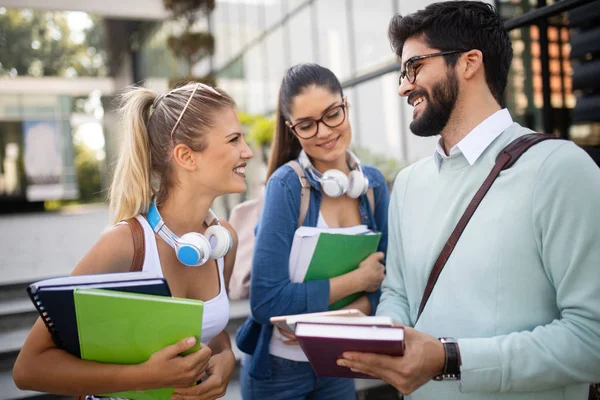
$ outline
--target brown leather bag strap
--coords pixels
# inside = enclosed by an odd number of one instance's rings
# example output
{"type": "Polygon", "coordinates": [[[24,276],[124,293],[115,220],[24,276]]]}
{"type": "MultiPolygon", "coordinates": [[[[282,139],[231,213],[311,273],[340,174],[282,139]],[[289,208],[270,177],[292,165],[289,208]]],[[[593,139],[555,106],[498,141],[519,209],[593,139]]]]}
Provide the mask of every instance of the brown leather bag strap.
{"type": "MultiPolygon", "coordinates": [[[[144,233],[143,228],[140,222],[135,217],[125,220],[125,221],[131,230],[134,244],[134,256],[130,268],[129,272],[138,272],[142,271],[145,254],[145,246],[144,233]]],[[[74,400],[86,400],[86,396],[75,396],[74,400]]]]}
{"type": "Polygon", "coordinates": [[[561,139],[552,135],[535,133],[524,135],[516,139],[504,148],[497,156],[495,165],[469,204],[439,255],[430,274],[420,305],[415,323],[415,325],[421,315],[443,268],[453,251],[460,237],[477,208],[502,170],[510,168],[519,158],[524,153],[532,146],[542,141],[550,139],[561,139]]]}
{"type": "Polygon", "coordinates": [[[134,245],[134,255],[131,266],[129,272],[137,272],[142,271],[145,255],[145,244],[143,228],[139,221],[135,217],[129,219],[125,221],[131,229],[134,245]]]}
{"type": "Polygon", "coordinates": [[[300,164],[296,160],[292,160],[286,164],[293,168],[295,172],[298,176],[302,188],[301,191],[300,209],[299,216],[297,224],[297,228],[302,226],[306,217],[310,201],[310,183],[305,175],[304,171],[300,164]]]}

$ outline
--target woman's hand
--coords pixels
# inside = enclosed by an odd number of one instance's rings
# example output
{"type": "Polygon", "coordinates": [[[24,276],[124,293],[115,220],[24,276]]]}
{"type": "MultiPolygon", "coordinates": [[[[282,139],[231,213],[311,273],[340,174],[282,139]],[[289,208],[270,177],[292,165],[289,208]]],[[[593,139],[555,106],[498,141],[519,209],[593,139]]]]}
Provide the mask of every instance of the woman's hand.
{"type": "Polygon", "coordinates": [[[381,262],[384,257],[384,252],[375,252],[370,255],[360,263],[358,268],[354,272],[359,275],[358,277],[359,281],[363,284],[364,288],[363,290],[367,292],[374,292],[379,288],[385,276],[385,267],[381,262]]]}
{"type": "Polygon", "coordinates": [[[288,340],[283,341],[284,344],[289,345],[298,345],[298,341],[294,334],[284,330],[277,328],[279,327],[274,327],[278,332],[288,340]]]}
{"type": "Polygon", "coordinates": [[[166,347],[153,354],[150,359],[141,365],[146,371],[148,378],[151,382],[156,383],[156,388],[173,387],[177,388],[182,387],[188,387],[194,384],[204,376],[209,366],[212,352],[208,346],[201,344],[200,350],[185,356],[178,355],[193,347],[196,342],[196,338],[191,337],[182,340],[172,345],[166,347]]]}
{"type": "Polygon", "coordinates": [[[231,350],[225,350],[211,357],[206,370],[207,378],[197,385],[189,387],[176,389],[172,396],[172,400],[212,400],[225,396],[227,387],[235,368],[235,358],[231,350]]]}

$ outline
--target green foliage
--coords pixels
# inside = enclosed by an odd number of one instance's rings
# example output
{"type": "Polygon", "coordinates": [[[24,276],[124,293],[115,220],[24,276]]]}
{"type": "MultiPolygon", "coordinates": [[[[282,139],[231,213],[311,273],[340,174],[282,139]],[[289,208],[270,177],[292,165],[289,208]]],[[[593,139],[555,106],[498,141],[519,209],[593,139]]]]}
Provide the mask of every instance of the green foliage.
{"type": "Polygon", "coordinates": [[[214,53],[215,45],[215,40],[213,35],[209,32],[192,32],[193,26],[200,16],[207,16],[215,9],[215,0],[162,0],[166,9],[171,11],[173,20],[177,20],[181,18],[185,18],[184,32],[178,35],[171,35],[168,39],[167,43],[169,48],[176,57],[185,62],[187,69],[186,73],[188,77],[192,77],[192,69],[194,65],[206,57],[210,56],[214,53]]]}
{"type": "Polygon", "coordinates": [[[74,40],[72,33],[67,23],[66,14],[61,12],[49,12],[8,9],[2,9],[0,16],[0,76],[6,75],[59,76],[101,76],[106,74],[106,55],[104,49],[100,27],[99,23],[92,23],[91,27],[84,31],[83,41],[74,40]]]}
{"type": "Polygon", "coordinates": [[[275,128],[275,121],[261,116],[258,116],[255,120],[250,129],[248,133],[248,137],[250,141],[261,147],[270,146],[273,140],[275,128]]]}
{"type": "Polygon", "coordinates": [[[215,0],[162,0],[166,10],[170,10],[175,18],[183,17],[193,24],[194,21],[198,19],[199,14],[203,14],[208,15],[215,9],[215,0]]]}
{"type": "Polygon", "coordinates": [[[389,157],[381,154],[375,153],[363,147],[353,146],[352,151],[355,153],[362,163],[369,164],[379,169],[384,176],[389,187],[391,188],[398,172],[410,164],[406,161],[389,157]]]}
{"type": "Polygon", "coordinates": [[[177,37],[172,35],[167,39],[167,44],[169,48],[175,56],[186,61],[188,68],[188,73],[191,74],[191,67],[204,58],[213,54],[214,53],[215,43],[214,36],[208,32],[185,32],[177,37]]]}
{"type": "Polygon", "coordinates": [[[103,201],[102,186],[101,161],[97,157],[95,151],[88,148],[82,143],[74,143],[75,157],[74,162],[77,173],[77,178],[79,185],[79,189],[80,195],[79,200],[85,203],[103,201]]]}

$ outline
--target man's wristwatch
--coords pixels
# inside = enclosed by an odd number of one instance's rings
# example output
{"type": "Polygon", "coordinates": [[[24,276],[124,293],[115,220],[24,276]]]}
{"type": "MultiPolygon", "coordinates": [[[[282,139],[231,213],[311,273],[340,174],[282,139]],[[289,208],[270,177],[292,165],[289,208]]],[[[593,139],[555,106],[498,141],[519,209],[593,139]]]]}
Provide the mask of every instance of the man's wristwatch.
{"type": "Polygon", "coordinates": [[[457,340],[452,338],[446,337],[442,337],[437,339],[443,344],[445,355],[445,361],[443,373],[434,377],[433,380],[439,381],[448,380],[460,380],[460,364],[461,366],[460,354],[457,340]]]}

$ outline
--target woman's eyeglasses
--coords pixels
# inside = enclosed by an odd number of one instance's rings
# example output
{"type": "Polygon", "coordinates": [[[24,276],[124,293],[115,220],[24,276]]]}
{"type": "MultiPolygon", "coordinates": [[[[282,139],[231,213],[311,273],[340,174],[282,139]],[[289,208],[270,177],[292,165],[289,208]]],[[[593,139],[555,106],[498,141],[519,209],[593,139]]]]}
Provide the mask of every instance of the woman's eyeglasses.
{"type": "Polygon", "coordinates": [[[298,137],[302,139],[310,139],[318,134],[319,124],[322,122],[326,127],[333,128],[340,126],[346,120],[346,102],[335,106],[325,111],[320,118],[316,120],[312,119],[305,119],[293,125],[286,121],[286,123],[292,132],[298,137]]]}

